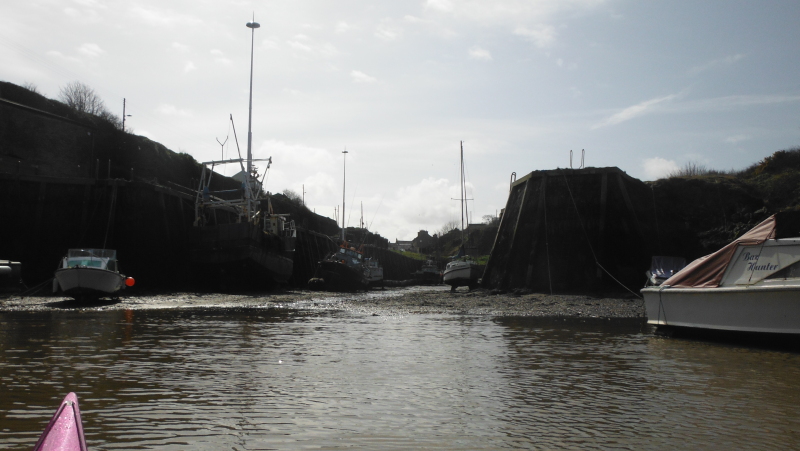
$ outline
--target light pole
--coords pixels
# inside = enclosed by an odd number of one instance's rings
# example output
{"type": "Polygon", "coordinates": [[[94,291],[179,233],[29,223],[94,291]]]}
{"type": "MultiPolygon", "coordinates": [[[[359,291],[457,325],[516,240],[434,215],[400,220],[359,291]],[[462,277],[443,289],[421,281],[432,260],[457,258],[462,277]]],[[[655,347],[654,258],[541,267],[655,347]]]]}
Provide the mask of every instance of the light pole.
{"type": "Polygon", "coordinates": [[[254,33],[255,29],[260,27],[260,24],[254,21],[254,14],[253,17],[253,21],[246,24],[246,26],[252,30],[251,37],[251,61],[250,82],[249,105],[248,134],[247,157],[247,174],[250,175],[252,170],[252,134],[251,130],[252,124],[252,97],[253,75],[253,59],[254,37],[254,33]]]}
{"type": "Polygon", "coordinates": [[[345,198],[346,176],[346,154],[349,152],[345,149],[342,153],[344,158],[343,165],[343,192],[342,215],[342,240],[344,241],[346,237],[345,232],[345,198]]]}
{"type": "Polygon", "coordinates": [[[126,100],[127,99],[123,98],[123,106],[122,125],[122,130],[124,133],[125,129],[125,118],[128,117],[133,116],[131,115],[126,114],[126,100]]]}

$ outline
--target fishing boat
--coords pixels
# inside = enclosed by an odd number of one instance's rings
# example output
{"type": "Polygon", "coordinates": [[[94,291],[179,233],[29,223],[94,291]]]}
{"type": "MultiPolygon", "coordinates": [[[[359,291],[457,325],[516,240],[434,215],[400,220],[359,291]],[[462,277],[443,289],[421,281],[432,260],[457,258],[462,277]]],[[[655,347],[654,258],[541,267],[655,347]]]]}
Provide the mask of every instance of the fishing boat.
{"type": "Polygon", "coordinates": [[[66,295],[77,300],[89,300],[96,299],[106,296],[115,296],[121,290],[135,284],[135,280],[131,277],[127,277],[119,272],[119,265],[116,255],[116,250],[108,249],[69,249],[66,256],[62,258],[59,268],[55,272],[53,283],[53,293],[62,292],[66,295]]]}
{"type": "Polygon", "coordinates": [[[642,289],[649,324],[662,328],[688,329],[773,334],[796,337],[800,332],[800,212],[787,212],[773,215],[740,237],[716,252],[695,260],[657,287],[647,287],[642,289]]]}
{"type": "Polygon", "coordinates": [[[64,399],[55,413],[34,447],[34,451],[87,451],[79,407],[77,395],[71,392],[64,399]]]}
{"type": "MultiPolygon", "coordinates": [[[[273,159],[252,159],[252,108],[253,56],[251,43],[250,96],[247,150],[246,158],[232,159],[204,162],[195,202],[195,217],[190,258],[202,273],[210,275],[210,281],[222,288],[264,287],[288,282],[293,270],[293,256],[296,238],[296,229],[293,221],[288,220],[288,214],[274,214],[269,196],[263,191],[258,172],[253,162],[266,161],[267,165],[264,174],[269,170],[273,159]],[[242,170],[234,177],[242,184],[237,188],[212,190],[211,183],[215,167],[227,164],[236,164],[242,170]]],[[[255,22],[248,22],[246,26],[252,30],[252,42],[255,30],[261,26],[255,22]]]]}
{"type": "Polygon", "coordinates": [[[383,267],[381,266],[379,261],[373,257],[369,257],[364,259],[365,276],[367,280],[368,286],[383,286],[384,272],[383,267]]]}
{"type": "Polygon", "coordinates": [[[274,213],[269,196],[262,190],[257,178],[257,168],[251,165],[255,161],[266,161],[268,170],[272,159],[246,159],[236,159],[204,162],[195,203],[195,217],[190,256],[193,263],[212,276],[224,276],[236,286],[254,286],[287,283],[293,272],[293,256],[296,239],[296,229],[293,221],[289,220],[288,215],[274,213]],[[210,187],[215,167],[224,164],[236,164],[243,166],[246,161],[250,169],[239,173],[242,183],[239,189],[211,191],[210,187]]]}
{"type": "Polygon", "coordinates": [[[467,202],[464,165],[463,143],[461,141],[461,171],[460,180],[461,198],[459,199],[461,203],[461,246],[458,253],[452,261],[448,262],[443,273],[443,282],[451,287],[451,291],[455,291],[460,286],[467,286],[470,290],[477,287],[480,274],[475,262],[467,255],[467,250],[465,238],[465,230],[464,223],[466,202],[467,202]]]}
{"type": "Polygon", "coordinates": [[[308,283],[313,288],[322,288],[330,290],[347,291],[353,291],[368,290],[369,286],[368,273],[364,264],[364,255],[344,241],[338,250],[329,254],[319,262],[313,278],[308,283]]]}
{"type": "Polygon", "coordinates": [[[423,284],[438,284],[442,283],[442,271],[437,266],[435,262],[431,260],[427,260],[418,271],[415,271],[412,275],[416,283],[423,284]]]}

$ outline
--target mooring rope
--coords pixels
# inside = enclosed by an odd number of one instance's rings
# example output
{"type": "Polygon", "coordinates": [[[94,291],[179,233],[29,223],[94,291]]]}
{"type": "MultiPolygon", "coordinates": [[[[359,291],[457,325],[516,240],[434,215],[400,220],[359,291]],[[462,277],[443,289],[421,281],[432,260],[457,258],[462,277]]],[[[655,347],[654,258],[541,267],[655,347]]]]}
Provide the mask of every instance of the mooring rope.
{"type": "Polygon", "coordinates": [[[596,255],[583,222],[581,216],[574,198],[565,173],[563,170],[561,172],[568,190],[572,202],[579,220],[579,222],[596,265],[603,271],[613,280],[622,287],[638,298],[643,299],[641,296],[633,291],[618,280],[607,270],[601,265],[596,255]]]}

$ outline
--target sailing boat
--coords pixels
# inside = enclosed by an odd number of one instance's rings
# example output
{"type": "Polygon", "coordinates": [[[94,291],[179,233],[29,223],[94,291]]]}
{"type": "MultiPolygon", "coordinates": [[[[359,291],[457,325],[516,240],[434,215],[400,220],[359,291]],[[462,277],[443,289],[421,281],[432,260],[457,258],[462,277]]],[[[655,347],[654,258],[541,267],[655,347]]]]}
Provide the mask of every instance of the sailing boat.
{"type": "Polygon", "coordinates": [[[465,233],[464,221],[465,205],[467,201],[466,194],[463,147],[463,140],[461,143],[461,175],[460,179],[461,197],[460,199],[461,203],[461,246],[458,253],[451,262],[447,263],[443,275],[443,282],[451,286],[451,292],[456,290],[458,286],[467,286],[470,290],[478,285],[479,271],[476,263],[467,256],[467,249],[465,245],[465,233]]]}
{"type": "MultiPolygon", "coordinates": [[[[204,163],[196,196],[193,244],[191,260],[205,269],[215,269],[219,275],[232,280],[239,286],[254,285],[269,285],[273,283],[286,283],[292,274],[296,232],[294,222],[288,220],[288,215],[274,213],[269,197],[263,192],[254,161],[267,161],[265,175],[272,162],[271,158],[253,160],[252,155],[252,50],[251,46],[250,97],[248,133],[247,158],[212,161],[204,163]],[[211,182],[215,166],[224,164],[238,164],[242,171],[233,177],[242,183],[238,189],[211,191],[211,182]]],[[[261,26],[255,22],[248,22],[246,26],[254,31],[261,26]]]]}

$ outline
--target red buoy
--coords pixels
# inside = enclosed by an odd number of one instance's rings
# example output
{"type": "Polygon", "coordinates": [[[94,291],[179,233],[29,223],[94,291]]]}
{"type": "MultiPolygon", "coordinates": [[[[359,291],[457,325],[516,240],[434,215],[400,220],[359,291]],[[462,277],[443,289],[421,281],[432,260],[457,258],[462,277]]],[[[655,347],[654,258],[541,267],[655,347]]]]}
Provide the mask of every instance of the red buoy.
{"type": "Polygon", "coordinates": [[[130,287],[134,286],[135,282],[135,279],[131,277],[127,277],[125,281],[126,286],[130,287]]]}

